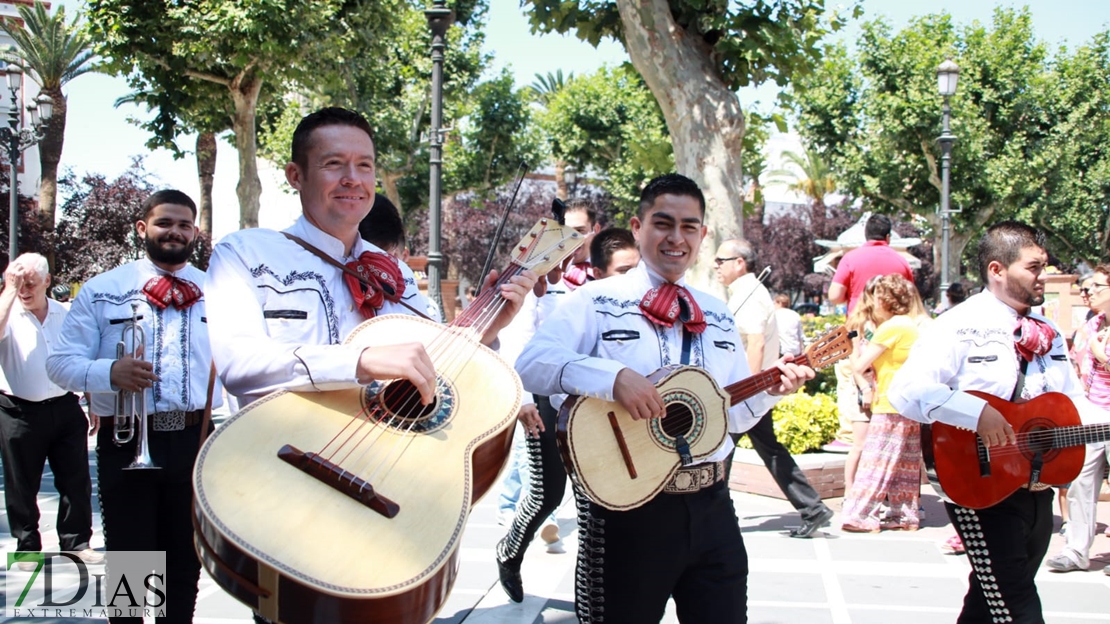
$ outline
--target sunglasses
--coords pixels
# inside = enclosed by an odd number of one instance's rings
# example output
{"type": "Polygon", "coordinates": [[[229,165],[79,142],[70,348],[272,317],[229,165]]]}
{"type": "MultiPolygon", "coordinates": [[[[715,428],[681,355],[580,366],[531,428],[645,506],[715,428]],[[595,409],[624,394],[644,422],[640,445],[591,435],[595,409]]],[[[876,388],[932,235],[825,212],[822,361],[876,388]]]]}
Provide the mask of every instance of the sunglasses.
{"type": "Polygon", "coordinates": [[[1110,284],[1092,283],[1090,287],[1084,287],[1079,290],[1083,296],[1089,296],[1092,294],[1097,293],[1106,288],[1110,288],[1110,284]]]}
{"type": "Polygon", "coordinates": [[[714,258],[714,263],[719,267],[726,262],[736,260],[741,258],[739,257],[719,258],[714,258]]]}

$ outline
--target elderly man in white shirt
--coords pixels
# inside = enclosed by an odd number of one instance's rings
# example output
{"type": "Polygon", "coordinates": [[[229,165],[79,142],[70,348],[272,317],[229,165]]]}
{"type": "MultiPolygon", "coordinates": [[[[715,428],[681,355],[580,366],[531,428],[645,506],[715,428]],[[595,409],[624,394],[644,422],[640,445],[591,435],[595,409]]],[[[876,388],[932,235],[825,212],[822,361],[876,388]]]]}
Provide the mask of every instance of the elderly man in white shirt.
{"type": "MultiPolygon", "coordinates": [[[[719,247],[715,261],[718,280],[729,290],[728,308],[734,315],[750,370],[756,372],[770,368],[779,357],[779,332],[771,296],[754,272],[757,260],[754,249],[748,241],[740,239],[725,240],[719,247]]],[[[788,450],[776,437],[771,411],[767,410],[747,433],[754,449],[781,490],[801,516],[802,524],[789,532],[790,537],[809,538],[819,529],[828,524],[834,512],[823,503],[820,496],[808,481],[788,450]]],[[[734,443],[743,435],[743,431],[732,430],[734,443]]]]}
{"type": "MultiPolygon", "coordinates": [[[[47,358],[57,343],[67,311],[63,305],[46,297],[50,277],[47,259],[35,252],[19,256],[4,272],[4,288],[0,296],[0,456],[3,466],[6,506],[10,530],[21,553],[42,551],[37,500],[45,462],[49,460],[56,488],[60,496],[56,525],[61,549],[75,552],[86,562],[99,562],[104,556],[88,547],[92,532],[91,484],[88,466],[87,436],[89,425],[76,397],[51,381],[46,374],[47,358]]],[[[21,569],[35,569],[35,562],[23,561],[18,564],[21,569]]]]}

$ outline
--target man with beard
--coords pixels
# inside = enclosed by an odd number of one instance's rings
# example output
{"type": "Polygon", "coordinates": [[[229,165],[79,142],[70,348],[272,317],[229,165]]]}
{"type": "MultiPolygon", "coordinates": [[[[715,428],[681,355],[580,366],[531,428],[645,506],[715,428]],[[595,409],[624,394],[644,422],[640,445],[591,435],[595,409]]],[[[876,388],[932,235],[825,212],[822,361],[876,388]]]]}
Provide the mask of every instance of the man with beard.
{"type": "MultiPolygon", "coordinates": [[[[91,393],[90,414],[97,414],[102,422],[97,441],[98,482],[107,551],[164,551],[166,555],[166,617],[159,622],[191,622],[195,605],[200,566],[192,541],[191,506],[191,473],[198,450],[212,359],[210,350],[204,297],[205,273],[188,263],[197,239],[196,206],[188,196],[174,189],[156,192],[143,203],[136,230],[145,247],[146,257],[92,278],[80,290],[63,325],[60,341],[46,363],[50,379],[68,391],[91,393]],[[137,430],[129,443],[115,445],[113,437],[116,392],[122,391],[144,393],[148,425],[146,433],[155,469],[127,470],[136,455],[136,445],[143,433],[137,430]],[[134,315],[146,336],[139,353],[117,357],[117,342],[134,315]]],[[[111,622],[142,622],[140,618],[111,618],[111,622]]],[[[220,405],[221,390],[215,387],[215,405],[220,405]]]]}
{"type": "MultiPolygon", "coordinates": [[[[1085,423],[1107,421],[1107,415],[1088,401],[1068,360],[1066,342],[1052,323],[1031,309],[1043,303],[1047,259],[1042,234],[1026,224],[1009,220],[990,227],[977,245],[980,272],[987,289],[943,314],[922,334],[888,390],[888,399],[900,415],[925,423],[940,422],[977,432],[985,447],[1016,444],[1015,431],[999,411],[966,391],[979,391],[1012,401],[1028,400],[1048,392],[1062,392],[1073,401],[1085,423]]],[[[973,510],[946,503],[946,510],[969,554],[972,569],[959,623],[1010,622],[1017,624],[1040,624],[1044,621],[1034,578],[1048,547],[1052,531],[1052,493],[1046,484],[1032,483],[991,507],[973,510]]]]}

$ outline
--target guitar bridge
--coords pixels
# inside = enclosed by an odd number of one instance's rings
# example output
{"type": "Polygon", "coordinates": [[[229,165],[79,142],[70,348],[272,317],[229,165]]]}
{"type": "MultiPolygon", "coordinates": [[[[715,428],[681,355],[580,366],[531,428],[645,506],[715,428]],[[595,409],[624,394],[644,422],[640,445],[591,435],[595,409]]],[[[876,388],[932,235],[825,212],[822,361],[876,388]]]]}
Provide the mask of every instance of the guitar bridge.
{"type": "Polygon", "coordinates": [[[399,512],[399,505],[376,492],[371,484],[364,480],[342,470],[339,466],[315,453],[305,453],[287,443],[278,452],[279,458],[325,484],[341,492],[387,518],[394,518],[399,512]]]}

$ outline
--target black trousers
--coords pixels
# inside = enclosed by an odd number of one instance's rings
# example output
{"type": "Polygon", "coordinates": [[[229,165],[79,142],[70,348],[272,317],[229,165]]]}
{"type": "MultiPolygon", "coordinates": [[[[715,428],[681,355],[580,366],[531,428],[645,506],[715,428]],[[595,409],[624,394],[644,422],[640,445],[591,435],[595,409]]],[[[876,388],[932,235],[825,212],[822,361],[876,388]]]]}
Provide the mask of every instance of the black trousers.
{"type": "MultiPolygon", "coordinates": [[[[819,495],[808,481],[788,450],[777,438],[774,431],[772,413],[768,412],[762,416],[754,427],[744,434],[730,434],[735,444],[744,435],[748,435],[753,447],[792,506],[799,511],[804,521],[812,520],[821,514],[826,508],[819,495]]],[[[726,480],[730,474],[732,461],[727,461],[726,466],[726,480]]]]}
{"type": "Polygon", "coordinates": [[[38,403],[26,401],[6,395],[0,395],[0,458],[2,462],[7,513],[12,535],[17,541],[19,551],[37,552],[43,550],[39,529],[40,512],[37,504],[45,463],[49,463],[60,498],[56,523],[60,548],[67,551],[78,551],[87,548],[92,534],[91,484],[87,443],[88,423],[76,395],[66,394],[59,398],[38,403]]]}
{"type": "MultiPolygon", "coordinates": [[[[152,461],[160,470],[122,470],[134,460],[138,435],[129,443],[118,447],[112,440],[112,421],[107,419],[99,432],[97,449],[99,494],[107,550],[112,551],[166,551],[166,617],[157,618],[158,623],[189,623],[193,619],[201,567],[193,543],[191,474],[199,448],[200,425],[196,425],[174,432],[150,432],[149,444],[152,461]]],[[[141,624],[141,618],[110,618],[113,624],[141,624]]],[[[115,587],[109,570],[108,587],[115,587]]]]}
{"type": "Polygon", "coordinates": [[[1053,493],[1051,489],[1038,492],[1021,489],[1001,502],[987,509],[969,510],[946,502],[945,507],[965,546],[972,569],[962,611],[957,624],[991,624],[1009,622],[1016,624],[1044,624],[1042,609],[1034,578],[1048,549],[1053,524],[1052,503],[1053,493]]]}
{"type": "Polygon", "coordinates": [[[556,432],[558,413],[552,406],[548,397],[534,396],[544,427],[538,438],[528,438],[527,443],[530,478],[528,491],[518,506],[516,515],[508,533],[497,545],[497,559],[503,563],[520,564],[532,539],[547,517],[557,509],[565,493],[568,478],[557,447],[556,432]]]}
{"type": "Polygon", "coordinates": [[[579,514],[580,538],[578,565],[576,571],[576,610],[579,621],[585,624],[645,624],[662,620],[668,599],[673,596],[680,622],[692,624],[729,624],[746,622],[746,584],[748,573],[747,556],[732,501],[724,481],[698,492],[683,494],[660,494],[642,507],[622,512],[612,511],[587,501],[579,514]]]}

